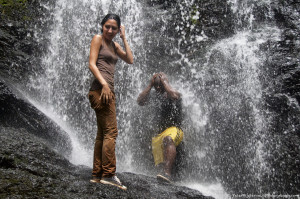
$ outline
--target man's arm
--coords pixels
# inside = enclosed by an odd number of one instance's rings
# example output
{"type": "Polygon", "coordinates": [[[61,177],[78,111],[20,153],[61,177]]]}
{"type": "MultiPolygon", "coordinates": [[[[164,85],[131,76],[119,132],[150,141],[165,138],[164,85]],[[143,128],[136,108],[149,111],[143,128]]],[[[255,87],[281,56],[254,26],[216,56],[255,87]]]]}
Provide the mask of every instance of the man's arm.
{"type": "Polygon", "coordinates": [[[139,95],[137,99],[137,101],[138,105],[143,106],[149,101],[149,96],[152,86],[150,83],[139,95]]]}
{"type": "Polygon", "coordinates": [[[137,99],[137,103],[141,106],[147,105],[146,104],[149,100],[149,96],[151,89],[152,88],[154,84],[154,80],[158,74],[154,74],[151,78],[150,82],[146,88],[140,93],[137,99]]]}

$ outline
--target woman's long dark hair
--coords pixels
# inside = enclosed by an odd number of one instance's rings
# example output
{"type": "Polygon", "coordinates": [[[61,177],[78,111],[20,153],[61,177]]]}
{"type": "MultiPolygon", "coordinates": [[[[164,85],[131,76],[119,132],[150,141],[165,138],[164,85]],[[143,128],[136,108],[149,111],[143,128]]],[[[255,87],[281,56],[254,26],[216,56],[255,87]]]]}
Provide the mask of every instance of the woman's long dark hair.
{"type": "Polygon", "coordinates": [[[115,14],[107,14],[103,19],[101,22],[101,32],[103,32],[103,25],[110,19],[112,19],[116,21],[119,29],[121,25],[121,21],[119,16],[115,14]]]}

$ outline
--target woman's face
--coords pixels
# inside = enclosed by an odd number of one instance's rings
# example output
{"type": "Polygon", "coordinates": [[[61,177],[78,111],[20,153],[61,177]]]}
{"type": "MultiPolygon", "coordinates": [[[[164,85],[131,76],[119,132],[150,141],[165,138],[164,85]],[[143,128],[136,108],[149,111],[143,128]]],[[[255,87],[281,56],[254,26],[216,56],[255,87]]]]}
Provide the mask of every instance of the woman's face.
{"type": "Polygon", "coordinates": [[[103,32],[103,34],[104,38],[108,40],[112,40],[116,35],[119,31],[119,28],[116,21],[114,19],[110,19],[108,20],[107,20],[105,24],[104,24],[102,28],[103,32]]]}

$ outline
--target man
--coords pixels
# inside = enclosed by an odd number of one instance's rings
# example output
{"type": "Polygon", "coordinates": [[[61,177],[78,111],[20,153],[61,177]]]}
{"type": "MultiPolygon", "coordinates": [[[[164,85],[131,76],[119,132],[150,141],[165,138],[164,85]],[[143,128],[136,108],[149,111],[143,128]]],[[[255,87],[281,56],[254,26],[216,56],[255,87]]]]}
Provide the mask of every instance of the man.
{"type": "Polygon", "coordinates": [[[152,151],[155,163],[155,165],[163,165],[163,172],[157,175],[157,180],[171,183],[172,172],[172,168],[175,161],[176,155],[176,147],[179,145],[183,138],[183,133],[181,129],[182,113],[182,103],[181,94],[175,90],[171,87],[165,74],[161,72],[152,76],[150,83],[139,95],[137,101],[140,106],[144,106],[150,102],[154,103],[157,109],[155,118],[156,120],[154,125],[158,125],[158,135],[152,138],[152,151]],[[152,87],[154,87],[155,93],[151,92],[152,87]]]}

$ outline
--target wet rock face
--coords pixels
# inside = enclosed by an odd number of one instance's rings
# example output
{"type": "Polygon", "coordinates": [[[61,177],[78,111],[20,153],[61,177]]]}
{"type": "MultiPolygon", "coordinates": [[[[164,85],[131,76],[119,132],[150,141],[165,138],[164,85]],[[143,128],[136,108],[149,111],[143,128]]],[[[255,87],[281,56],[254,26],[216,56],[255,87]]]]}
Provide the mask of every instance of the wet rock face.
{"type": "Polygon", "coordinates": [[[299,1],[276,1],[273,5],[274,16],[278,26],[282,31],[280,40],[269,44],[268,50],[268,60],[266,63],[266,72],[268,80],[265,85],[267,94],[265,97],[267,109],[272,116],[270,119],[270,132],[266,138],[271,141],[266,147],[271,152],[268,158],[268,162],[273,170],[268,174],[264,178],[267,184],[279,193],[288,193],[296,194],[300,192],[299,185],[300,174],[296,171],[300,171],[300,156],[299,152],[300,144],[300,124],[299,120],[300,116],[299,104],[300,100],[300,61],[299,57],[300,47],[300,25],[299,21],[300,7],[299,1]]]}
{"type": "MultiPolygon", "coordinates": [[[[207,36],[211,39],[218,39],[225,38],[233,34],[234,32],[233,14],[230,7],[226,1],[218,0],[196,0],[191,3],[190,1],[183,1],[155,0],[147,0],[148,4],[152,6],[157,6],[170,12],[172,12],[172,18],[167,29],[167,34],[179,37],[183,36],[187,39],[193,36],[203,34],[207,36]],[[181,31],[174,31],[174,29],[177,25],[181,31]]],[[[193,43],[197,43],[195,40],[193,43]]]]}
{"type": "MultiPolygon", "coordinates": [[[[300,61],[299,57],[300,47],[300,25],[299,20],[300,6],[299,1],[284,1],[278,0],[271,3],[270,7],[271,17],[265,17],[260,14],[264,7],[255,7],[254,18],[257,19],[255,26],[259,25],[259,22],[274,24],[282,31],[278,41],[270,41],[261,45],[261,49],[265,52],[267,57],[262,69],[261,78],[261,83],[263,87],[264,108],[266,111],[266,116],[268,124],[266,132],[261,132],[264,142],[262,149],[264,153],[263,156],[266,170],[259,179],[259,182],[250,180],[253,176],[249,176],[249,172],[243,170],[244,168],[239,166],[248,157],[242,155],[252,155],[233,152],[226,152],[224,149],[228,148],[227,143],[232,146],[236,145],[236,148],[241,148],[247,143],[231,143],[229,139],[220,149],[221,151],[229,154],[225,160],[216,160],[223,163],[218,163],[224,169],[221,171],[227,174],[222,176],[224,177],[224,185],[235,193],[266,193],[272,191],[276,194],[299,194],[300,176],[299,172],[300,166],[300,155],[299,151],[300,145],[300,124],[299,120],[300,114],[299,106],[300,98],[300,61]],[[240,164],[230,164],[232,158],[238,161],[240,164]],[[242,178],[249,180],[240,179],[241,184],[236,183],[233,181],[242,178]],[[233,175],[238,175],[234,178],[226,178],[233,175]],[[238,169],[240,175],[235,174],[238,169]],[[236,171],[231,174],[230,171],[236,171]],[[239,187],[243,184],[243,188],[239,187]],[[260,190],[256,189],[260,186],[260,190]]],[[[223,127],[231,130],[223,130],[229,135],[233,135],[237,128],[231,124],[223,127]]],[[[217,113],[212,115],[215,122],[222,121],[219,117],[223,114],[217,113]]],[[[250,132],[251,127],[246,129],[246,132],[250,132]]],[[[245,118],[252,118],[248,116],[245,118]]],[[[243,140],[242,138],[237,140],[243,140]]]]}
{"type": "Polygon", "coordinates": [[[25,128],[3,127],[2,125],[0,128],[1,149],[0,154],[0,198],[16,197],[29,198],[200,198],[198,199],[212,198],[203,196],[200,192],[184,187],[174,185],[158,184],[155,178],[131,173],[123,173],[117,174],[123,184],[127,186],[128,190],[124,191],[112,186],[92,183],[89,182],[91,175],[91,168],[80,166],[75,166],[63,157],[55,152],[50,148],[45,140],[38,138],[27,132],[25,128]]]}
{"type": "MultiPolygon", "coordinates": [[[[0,82],[0,129],[1,133],[0,170],[0,197],[7,197],[12,195],[29,197],[35,195],[42,197],[85,197],[89,198],[106,197],[129,197],[133,198],[156,197],[174,198],[187,197],[201,198],[198,192],[177,187],[159,186],[153,178],[145,176],[126,173],[120,174],[120,178],[129,188],[127,193],[102,185],[93,185],[88,183],[90,176],[90,168],[77,167],[71,164],[51,149],[58,147],[56,151],[71,151],[70,147],[63,143],[70,143],[63,131],[25,101],[17,97],[4,82],[0,82]]],[[[270,123],[268,132],[263,132],[267,141],[265,148],[269,152],[266,163],[270,171],[258,182],[246,181],[251,177],[247,170],[243,170],[238,163],[232,165],[233,160],[240,159],[242,163],[247,157],[240,153],[236,154],[230,151],[227,153],[235,155],[217,160],[217,164],[222,165],[223,183],[228,190],[236,193],[255,192],[259,183],[263,184],[259,191],[270,193],[270,190],[280,193],[296,194],[300,192],[299,172],[300,168],[299,146],[300,140],[299,134],[300,130],[299,118],[300,84],[299,54],[300,50],[300,30],[299,17],[300,5],[298,0],[285,1],[281,0],[274,0],[271,4],[271,10],[274,14],[274,18],[268,18],[264,13],[270,9],[263,6],[256,6],[253,13],[256,20],[254,27],[261,22],[274,22],[283,31],[279,42],[271,42],[261,47],[269,54],[264,69],[263,81],[265,104],[266,108],[270,114],[268,118],[270,123]],[[242,190],[238,182],[246,185],[242,190]],[[236,178],[237,171],[242,174],[236,178]]],[[[192,60],[195,52],[201,52],[213,42],[233,35],[236,22],[226,1],[204,0],[193,1],[198,5],[199,12],[198,23],[194,7],[185,9],[190,15],[190,21],[182,20],[182,14],[176,1],[165,0],[140,0],[149,3],[155,10],[157,5],[163,11],[175,11],[172,19],[158,19],[149,31],[160,31],[159,27],[164,23],[170,24],[159,34],[154,34],[145,39],[153,41],[152,45],[145,42],[145,50],[149,51],[145,59],[154,67],[157,63],[157,57],[168,57],[158,64],[168,67],[170,62],[175,59],[180,59],[180,54],[168,56],[174,44],[172,38],[186,37],[191,39],[186,43],[182,42],[180,50],[189,55],[192,60]],[[206,41],[195,42],[192,37],[203,33],[210,38],[206,41]],[[185,33],[174,30],[177,26],[182,27],[185,33]],[[150,38],[156,35],[164,35],[165,37],[150,38]],[[156,48],[150,48],[154,43],[158,43],[156,48]],[[195,28],[192,32],[190,26],[195,24],[195,28]]],[[[42,53],[46,51],[47,41],[37,41],[38,35],[34,37],[34,26],[47,27],[47,24],[40,24],[39,17],[52,17],[48,9],[43,9],[39,1],[28,1],[32,18],[24,22],[21,15],[14,18],[2,18],[0,25],[0,77],[8,77],[12,81],[26,81],[26,73],[33,72],[32,67],[38,63],[42,53]]],[[[240,126],[234,126],[229,123],[220,125],[222,132],[227,126],[228,140],[220,148],[221,153],[230,146],[231,136],[241,136],[243,132],[235,131],[240,126]]],[[[224,113],[216,113],[211,115],[215,122],[223,122],[220,116],[225,117],[224,113]]],[[[183,72],[179,64],[161,70],[171,70],[183,72]]],[[[243,18],[242,23],[238,28],[243,29],[246,25],[247,18],[243,18]]],[[[240,148],[247,143],[238,141],[234,146],[240,148]]],[[[245,113],[245,120],[252,118],[245,113]]],[[[253,127],[247,125],[247,130],[253,127]]],[[[150,66],[148,70],[155,70],[150,66]]],[[[43,34],[42,31],[35,34],[43,34]]]]}
{"type": "Polygon", "coordinates": [[[274,71],[273,77],[277,79],[276,93],[285,93],[297,100],[298,104],[300,103],[300,61],[299,57],[300,47],[300,26],[299,19],[300,9],[300,5],[299,1],[292,1],[288,3],[287,1],[278,1],[277,6],[273,8],[274,12],[274,16],[276,20],[277,25],[283,30],[281,40],[271,51],[271,67],[274,71]]]}
{"type": "MultiPolygon", "coordinates": [[[[70,139],[64,130],[63,130],[56,124],[48,118],[36,108],[22,98],[20,92],[18,96],[13,93],[11,89],[0,79],[0,109],[1,113],[0,118],[0,122],[1,126],[6,127],[12,127],[18,129],[24,129],[32,134],[45,140],[48,144],[48,146],[52,148],[66,156],[68,156],[72,149],[70,143],[70,139]]],[[[16,132],[16,141],[23,134],[16,132]]]]}
{"type": "MultiPolygon", "coordinates": [[[[51,20],[45,21],[40,18],[50,18],[52,17],[50,13],[53,2],[45,2],[42,0],[37,1],[35,0],[29,0],[25,1],[8,1],[6,6],[0,5],[0,47],[0,64],[1,68],[0,73],[1,76],[8,76],[12,80],[17,81],[22,83],[27,82],[28,73],[33,72],[32,65],[40,63],[41,54],[45,53],[48,41],[44,40],[40,35],[45,34],[50,24],[46,24],[51,20]],[[47,10],[42,4],[48,7],[47,10]]],[[[5,5],[5,2],[1,3],[5,5]]]]}

